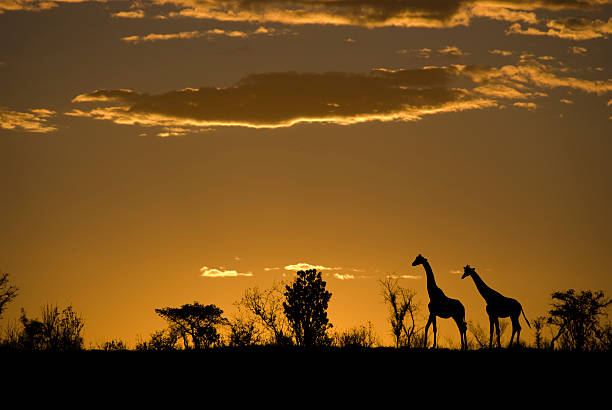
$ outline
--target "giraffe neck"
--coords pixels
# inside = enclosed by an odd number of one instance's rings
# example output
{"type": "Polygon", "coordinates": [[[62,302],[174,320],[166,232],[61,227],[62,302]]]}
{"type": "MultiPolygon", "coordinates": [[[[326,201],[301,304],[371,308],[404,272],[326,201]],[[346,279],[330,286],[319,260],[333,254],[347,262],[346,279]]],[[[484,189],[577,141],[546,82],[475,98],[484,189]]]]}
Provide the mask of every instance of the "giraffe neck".
{"type": "Polygon", "coordinates": [[[436,284],[434,276],[433,271],[428,261],[425,261],[423,264],[424,269],[425,269],[427,281],[427,290],[430,298],[435,297],[439,294],[439,289],[436,284]]]}
{"type": "Polygon", "coordinates": [[[497,292],[488,287],[476,272],[474,272],[469,276],[471,276],[477,288],[477,289],[483,298],[488,301],[493,298],[497,295],[497,292]]]}

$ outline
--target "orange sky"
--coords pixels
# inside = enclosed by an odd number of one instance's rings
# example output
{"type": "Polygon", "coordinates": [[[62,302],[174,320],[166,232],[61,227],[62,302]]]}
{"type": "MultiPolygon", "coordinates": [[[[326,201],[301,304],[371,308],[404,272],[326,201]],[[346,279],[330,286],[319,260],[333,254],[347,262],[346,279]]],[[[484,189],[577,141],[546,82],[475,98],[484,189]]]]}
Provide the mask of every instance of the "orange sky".
{"type": "MultiPolygon", "coordinates": [[[[2,326],[18,318],[21,307],[35,317],[44,303],[70,304],[85,317],[86,345],[119,337],[131,344],[165,325],[153,309],[196,301],[218,304],[230,317],[245,289],[291,279],[299,262],[322,267],[332,296],[328,313],[336,331],[371,321],[387,344],[392,343],[377,280],[391,274],[402,276],[401,284],[415,290],[421,303],[421,325],[425,324],[427,297],[424,271],[409,265],[419,252],[430,259],[439,287],[466,306],[467,320],[486,326],[485,304],[471,281],[455,273],[467,264],[475,267],[489,286],[521,302],[530,321],[547,312],[551,292],[570,288],[612,291],[609,263],[612,193],[612,73],[611,60],[612,6],[611,1],[372,1],[351,2],[198,0],[132,1],[4,1],[0,1],[0,224],[0,267],[21,290],[0,321],[2,326]],[[207,273],[231,272],[225,277],[202,276],[207,273]]],[[[441,320],[441,343],[460,342],[453,322],[441,320]]],[[[524,328],[527,341],[534,332],[524,328]]]]}

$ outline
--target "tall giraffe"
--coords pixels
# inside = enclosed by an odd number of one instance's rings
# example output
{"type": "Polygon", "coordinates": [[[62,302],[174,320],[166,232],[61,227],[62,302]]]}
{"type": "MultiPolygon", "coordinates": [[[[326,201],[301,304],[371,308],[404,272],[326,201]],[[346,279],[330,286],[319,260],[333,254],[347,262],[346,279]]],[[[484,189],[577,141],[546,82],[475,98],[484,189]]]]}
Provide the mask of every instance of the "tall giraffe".
{"type": "Polygon", "coordinates": [[[516,344],[519,345],[519,340],[521,328],[519,321],[521,311],[525,320],[529,327],[531,327],[525,315],[521,305],[517,300],[503,296],[498,292],[488,287],[476,272],[475,269],[467,265],[464,269],[463,279],[468,276],[471,276],[477,289],[486,302],[486,311],[489,317],[490,325],[490,341],[489,348],[492,348],[493,330],[494,325],[497,336],[497,345],[501,348],[500,338],[499,318],[503,318],[510,317],[512,325],[512,335],[510,340],[509,347],[511,346],[516,333],[516,344]]]}
{"type": "Polygon", "coordinates": [[[447,297],[441,289],[436,284],[432,269],[427,259],[420,254],[415,259],[411,266],[423,265],[426,273],[427,281],[427,289],[430,301],[428,305],[430,315],[425,330],[425,345],[427,345],[427,334],[429,326],[433,324],[434,340],[433,348],[437,347],[437,334],[436,317],[447,318],[454,318],[460,332],[461,344],[461,350],[467,349],[467,339],[466,335],[467,329],[467,325],[465,321],[465,309],[461,302],[458,300],[447,297]]]}

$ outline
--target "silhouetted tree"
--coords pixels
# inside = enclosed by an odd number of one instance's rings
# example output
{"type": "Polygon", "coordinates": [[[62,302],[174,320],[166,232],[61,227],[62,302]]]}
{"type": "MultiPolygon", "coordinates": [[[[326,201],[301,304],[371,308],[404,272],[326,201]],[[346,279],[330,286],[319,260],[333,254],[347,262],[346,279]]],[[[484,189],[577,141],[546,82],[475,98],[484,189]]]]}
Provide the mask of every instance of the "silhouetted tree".
{"type": "Polygon", "coordinates": [[[475,343],[471,340],[468,343],[468,348],[471,349],[475,347],[480,348],[484,348],[488,347],[488,336],[484,329],[482,328],[480,324],[475,324],[474,325],[472,321],[468,321],[468,329],[471,333],[474,339],[475,343]]]}
{"type": "Polygon", "coordinates": [[[260,344],[260,333],[258,330],[254,319],[241,316],[235,316],[229,322],[230,331],[229,338],[229,345],[233,347],[242,347],[260,344]]]}
{"type": "Polygon", "coordinates": [[[328,345],[331,341],[327,334],[327,330],[332,327],[327,316],[327,307],[332,294],[326,290],[326,282],[322,280],[321,273],[314,270],[298,271],[297,276],[292,284],[285,286],[283,307],[285,315],[293,331],[297,346],[313,346],[328,345]]]}
{"type": "Polygon", "coordinates": [[[60,312],[56,306],[45,305],[42,310],[42,320],[28,319],[23,308],[20,320],[22,327],[18,340],[19,347],[28,350],[41,350],[68,351],[81,350],[83,347],[83,341],[82,332],[84,325],[83,319],[73,310],[72,306],[68,306],[60,312]]]}
{"type": "Polygon", "coordinates": [[[171,324],[168,328],[157,331],[151,334],[149,340],[140,341],[136,343],[135,351],[171,351],[177,349],[177,344],[180,333],[175,324],[171,324]]]}
{"type": "Polygon", "coordinates": [[[291,344],[291,338],[289,335],[289,324],[284,314],[283,305],[284,294],[275,283],[272,288],[261,291],[256,287],[246,290],[242,298],[236,305],[239,310],[246,309],[247,312],[255,318],[261,330],[259,334],[266,335],[270,343],[277,345],[286,345],[291,344]]]}
{"type": "Polygon", "coordinates": [[[379,340],[374,330],[374,328],[371,322],[367,322],[367,324],[351,328],[347,330],[334,334],[333,343],[336,346],[344,348],[351,347],[359,347],[370,348],[379,344],[379,340]]]}
{"type": "Polygon", "coordinates": [[[218,326],[227,324],[227,320],[222,317],[223,311],[215,305],[201,305],[197,301],[192,304],[187,304],[183,305],[179,308],[174,308],[168,307],[159,309],[155,309],[155,312],[172,324],[180,331],[183,342],[186,349],[190,349],[189,338],[193,345],[194,349],[207,348],[219,343],[220,339],[220,335],[217,329],[218,326]]]}
{"type": "Polygon", "coordinates": [[[18,288],[13,286],[9,285],[9,281],[8,279],[9,273],[0,273],[0,319],[4,310],[6,305],[17,296],[18,288]]]}
{"type": "Polygon", "coordinates": [[[118,351],[127,350],[127,346],[126,345],[122,340],[116,339],[112,339],[112,340],[104,342],[100,348],[105,351],[118,351]]]}
{"type": "Polygon", "coordinates": [[[607,315],[605,309],[611,304],[612,300],[606,298],[603,291],[594,292],[589,290],[577,292],[573,289],[552,293],[552,309],[548,312],[547,323],[558,328],[557,333],[551,341],[551,347],[554,347],[555,342],[560,339],[564,347],[573,350],[593,350],[600,347],[601,338],[605,333],[604,329],[600,323],[600,317],[607,315]]]}
{"type": "Polygon", "coordinates": [[[542,316],[538,316],[534,321],[535,337],[535,347],[538,349],[543,349],[546,345],[546,341],[543,332],[544,328],[546,324],[546,317],[542,316]]]}
{"type": "Polygon", "coordinates": [[[418,310],[418,306],[415,301],[416,292],[406,288],[401,287],[398,280],[388,277],[386,279],[378,281],[381,287],[381,293],[385,302],[388,306],[389,312],[389,320],[395,340],[395,344],[396,348],[403,346],[411,347],[415,345],[414,340],[416,326],[415,319],[415,315],[418,310]]]}

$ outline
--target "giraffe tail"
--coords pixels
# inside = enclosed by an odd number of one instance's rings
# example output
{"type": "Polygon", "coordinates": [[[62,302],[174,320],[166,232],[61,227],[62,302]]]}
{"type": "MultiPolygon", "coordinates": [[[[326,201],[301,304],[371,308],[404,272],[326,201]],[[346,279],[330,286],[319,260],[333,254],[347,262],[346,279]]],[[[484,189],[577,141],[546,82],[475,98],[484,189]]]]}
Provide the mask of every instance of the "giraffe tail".
{"type": "Polygon", "coordinates": [[[527,319],[523,309],[522,308],[521,306],[521,311],[526,322],[529,328],[531,328],[529,321],[527,319]]]}

